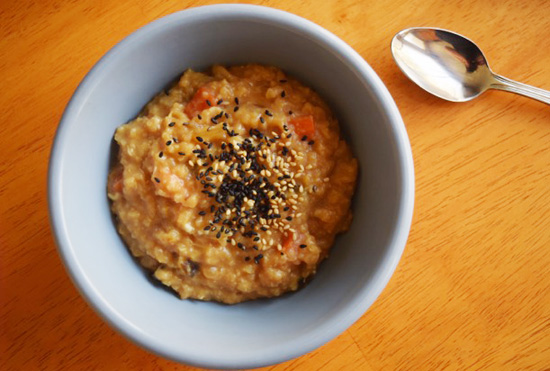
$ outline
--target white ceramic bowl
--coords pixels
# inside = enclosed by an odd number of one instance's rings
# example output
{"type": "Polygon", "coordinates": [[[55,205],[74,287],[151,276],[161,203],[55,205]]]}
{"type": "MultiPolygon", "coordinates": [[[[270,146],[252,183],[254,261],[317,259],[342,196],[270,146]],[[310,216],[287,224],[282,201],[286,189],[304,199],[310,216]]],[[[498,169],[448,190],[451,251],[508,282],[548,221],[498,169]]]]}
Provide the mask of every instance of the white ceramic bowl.
{"type": "Polygon", "coordinates": [[[247,368],[277,363],[302,355],[331,340],[356,321],[374,301],[384,288],[398,263],[407,239],[413,210],[414,178],[411,150],[405,128],[395,103],[382,82],[364,60],[344,42],[324,29],[304,19],[288,13],[263,7],[244,5],[218,5],[191,9],[164,17],[136,31],[110,50],[93,68],[78,87],[67,107],[59,126],[51,154],[49,177],[49,200],[51,221],[61,256],[75,284],[92,307],[112,326],[138,344],[162,356],[188,364],[216,368],[247,368]],[[332,105],[360,163],[360,178],[354,201],[354,221],[350,231],[341,237],[311,283],[300,291],[275,299],[254,301],[231,306],[212,303],[182,300],[151,282],[132,258],[116,232],[110,214],[106,191],[111,141],[115,128],[133,118],[156,93],[170,84],[187,68],[201,69],[214,64],[240,64],[254,62],[278,66],[318,91],[332,105]]]}

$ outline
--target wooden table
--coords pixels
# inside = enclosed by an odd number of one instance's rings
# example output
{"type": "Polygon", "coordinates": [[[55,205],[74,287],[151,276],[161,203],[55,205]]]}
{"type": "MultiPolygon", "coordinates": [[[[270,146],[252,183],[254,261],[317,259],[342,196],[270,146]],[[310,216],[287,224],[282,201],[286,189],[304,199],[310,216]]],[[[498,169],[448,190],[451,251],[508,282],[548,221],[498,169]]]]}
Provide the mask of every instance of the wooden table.
{"type": "MultiPolygon", "coordinates": [[[[275,0],[258,3],[294,12],[327,28],[354,47],[382,78],[399,106],[408,130],[414,155],[417,187],[414,220],[405,254],[384,293],[359,321],[333,341],[308,355],[270,368],[276,370],[330,370],[457,369],[540,370],[550,368],[550,106],[504,92],[489,92],[472,103],[454,104],[430,96],[409,82],[394,64],[388,47],[393,34],[409,26],[437,26],[457,31],[479,42],[497,73],[550,90],[550,1],[463,1],[407,0],[369,1],[337,0],[331,1],[275,0]]],[[[58,121],[69,98],[84,75],[107,50],[138,27],[175,11],[212,2],[204,1],[62,1],[2,0],[0,7],[0,105],[4,112],[0,129],[0,370],[63,369],[191,369],[157,357],[131,343],[104,323],[84,302],[65,272],[55,248],[48,221],[46,186],[48,156],[58,121]]]]}

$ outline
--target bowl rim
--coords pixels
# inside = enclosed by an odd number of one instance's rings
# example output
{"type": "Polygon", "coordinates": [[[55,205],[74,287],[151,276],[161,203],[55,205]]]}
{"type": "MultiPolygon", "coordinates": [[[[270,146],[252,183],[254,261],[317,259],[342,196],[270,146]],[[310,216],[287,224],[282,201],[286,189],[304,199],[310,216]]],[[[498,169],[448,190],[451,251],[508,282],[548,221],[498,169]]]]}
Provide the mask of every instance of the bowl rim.
{"type": "Polygon", "coordinates": [[[253,368],[279,363],[305,354],[321,346],[339,335],[359,319],[380,295],[395,270],[404,250],[412,222],[415,187],[412,152],[406,129],[396,104],[383,82],[363,58],[345,42],[324,28],[304,18],[288,12],[263,6],[238,4],[220,4],[203,6],[182,10],[157,19],[134,31],[110,49],[92,68],[81,81],[68,103],[56,131],[50,154],[48,174],[48,200],[50,224],[59,254],[72,281],[82,296],[101,318],[131,341],[156,354],[169,359],[191,365],[212,368],[253,368]],[[265,23],[284,27],[293,30],[333,51],[345,64],[372,87],[372,93],[388,116],[392,134],[396,142],[396,150],[399,161],[400,189],[398,216],[393,226],[394,232],[382,259],[372,277],[373,283],[368,291],[364,287],[354,302],[336,317],[330,331],[324,333],[300,349],[288,349],[282,354],[265,353],[263,359],[226,359],[211,355],[208,359],[191,354],[166,348],[162,342],[149,337],[129,322],[103,299],[80,269],[69,235],[61,205],[62,177],[62,154],[68,126],[79,113],[105,67],[124,49],[139,41],[141,37],[158,28],[162,28],[174,22],[184,22],[201,17],[241,17],[251,20],[260,20],[265,23]]]}

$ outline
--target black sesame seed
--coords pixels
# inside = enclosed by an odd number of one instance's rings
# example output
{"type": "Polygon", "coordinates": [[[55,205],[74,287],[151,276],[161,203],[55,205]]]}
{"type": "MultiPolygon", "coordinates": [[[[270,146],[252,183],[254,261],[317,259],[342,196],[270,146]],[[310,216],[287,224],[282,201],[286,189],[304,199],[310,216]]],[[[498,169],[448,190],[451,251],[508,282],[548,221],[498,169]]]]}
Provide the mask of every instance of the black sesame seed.
{"type": "Polygon", "coordinates": [[[261,123],[265,123],[265,122],[264,118],[260,116],[259,120],[260,120],[261,123]]]}
{"type": "Polygon", "coordinates": [[[298,246],[301,248],[305,248],[308,246],[304,244],[302,244],[298,246]]]}
{"type": "Polygon", "coordinates": [[[158,155],[160,159],[161,158],[163,157],[163,152],[162,151],[158,153],[160,154],[158,155]]]}
{"type": "Polygon", "coordinates": [[[287,219],[286,220],[290,221],[293,219],[291,218],[293,217],[289,216],[285,218],[287,219]]]}
{"type": "Polygon", "coordinates": [[[221,236],[221,232],[219,232],[216,234],[216,238],[218,238],[218,240],[221,236]]]}
{"type": "Polygon", "coordinates": [[[198,136],[196,138],[199,142],[203,142],[203,138],[198,136]]]}
{"type": "Polygon", "coordinates": [[[260,240],[260,238],[258,237],[256,237],[252,240],[256,242],[260,240]]]}
{"type": "Polygon", "coordinates": [[[294,111],[290,110],[288,111],[289,115],[292,115],[294,113],[292,112],[294,111]]]}
{"type": "Polygon", "coordinates": [[[248,256],[244,258],[245,261],[249,261],[250,260],[250,256],[249,258],[248,256]]]}
{"type": "Polygon", "coordinates": [[[239,106],[235,106],[233,110],[235,112],[237,112],[239,110],[239,106]]]}
{"type": "Polygon", "coordinates": [[[273,115],[269,110],[265,110],[265,114],[270,117],[274,116],[273,115]]]}
{"type": "Polygon", "coordinates": [[[167,146],[171,145],[172,141],[170,140],[169,139],[166,143],[166,147],[167,146]]]}
{"type": "Polygon", "coordinates": [[[211,226],[208,226],[204,227],[204,230],[206,231],[210,230],[211,226]]]}
{"type": "Polygon", "coordinates": [[[313,145],[315,142],[316,141],[312,140],[308,142],[309,145],[313,145]]]}
{"type": "Polygon", "coordinates": [[[286,96],[286,92],[283,90],[281,93],[281,97],[284,98],[286,96]]]}
{"type": "Polygon", "coordinates": [[[211,122],[214,124],[218,124],[217,120],[213,117],[211,118],[211,122]]]}
{"type": "Polygon", "coordinates": [[[206,102],[208,106],[211,106],[211,103],[207,98],[206,102]]]}
{"type": "Polygon", "coordinates": [[[223,102],[223,99],[219,99],[216,104],[219,105],[223,102]]]}
{"type": "Polygon", "coordinates": [[[288,211],[290,208],[288,206],[284,208],[283,211],[288,211]]]}
{"type": "Polygon", "coordinates": [[[256,264],[259,264],[259,261],[263,258],[263,254],[258,254],[255,258],[254,256],[254,260],[256,264]]]}
{"type": "Polygon", "coordinates": [[[183,152],[178,152],[179,155],[183,156],[186,154],[183,152]]]}
{"type": "Polygon", "coordinates": [[[234,98],[235,104],[239,105],[239,98],[237,97],[234,98]]]}
{"type": "Polygon", "coordinates": [[[171,122],[167,125],[170,127],[173,127],[175,124],[175,122],[171,122]]]}
{"type": "Polygon", "coordinates": [[[158,183],[160,183],[160,179],[156,177],[153,179],[158,183]]]}
{"type": "Polygon", "coordinates": [[[306,141],[307,139],[307,135],[304,135],[301,139],[301,141],[306,141]]]}
{"type": "Polygon", "coordinates": [[[174,137],[172,139],[174,143],[178,143],[178,139],[174,137]]]}
{"type": "Polygon", "coordinates": [[[202,216],[206,214],[206,212],[204,211],[200,211],[198,214],[202,216]]]}
{"type": "Polygon", "coordinates": [[[199,113],[197,116],[199,120],[202,120],[202,117],[199,113]]]}

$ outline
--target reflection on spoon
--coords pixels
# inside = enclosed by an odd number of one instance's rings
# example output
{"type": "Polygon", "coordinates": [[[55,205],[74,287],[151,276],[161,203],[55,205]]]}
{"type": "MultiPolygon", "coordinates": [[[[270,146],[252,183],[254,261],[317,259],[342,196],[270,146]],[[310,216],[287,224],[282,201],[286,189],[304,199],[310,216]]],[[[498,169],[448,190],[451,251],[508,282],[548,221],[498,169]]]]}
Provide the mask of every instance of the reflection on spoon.
{"type": "Polygon", "coordinates": [[[519,94],[550,104],[550,92],[511,80],[493,73],[490,69],[482,51],[470,40],[453,32],[436,28],[410,28],[401,31],[394,36],[391,45],[392,54],[399,68],[414,82],[427,91],[439,97],[450,101],[461,102],[470,100],[478,96],[488,89],[498,89],[519,94]]]}

